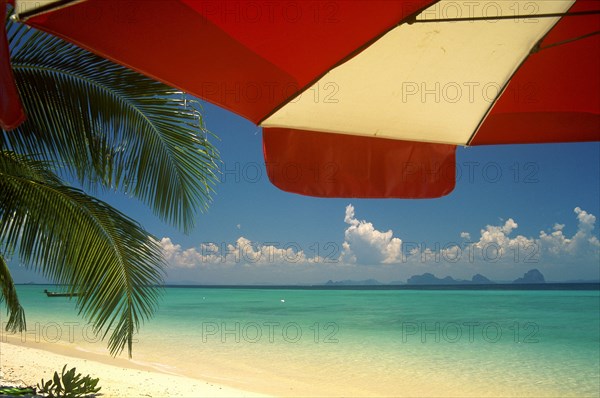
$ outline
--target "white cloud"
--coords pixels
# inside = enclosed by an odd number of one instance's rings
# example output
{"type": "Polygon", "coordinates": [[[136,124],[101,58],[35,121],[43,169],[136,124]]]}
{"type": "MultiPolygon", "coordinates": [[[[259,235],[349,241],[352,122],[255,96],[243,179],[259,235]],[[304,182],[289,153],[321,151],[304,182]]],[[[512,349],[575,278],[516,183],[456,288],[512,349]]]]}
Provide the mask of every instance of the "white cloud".
{"type": "Polygon", "coordinates": [[[177,253],[181,251],[181,246],[172,243],[171,239],[167,237],[163,237],[160,242],[166,260],[172,260],[177,254],[177,253]]]}
{"type": "Polygon", "coordinates": [[[540,262],[544,260],[556,260],[563,256],[573,256],[588,253],[590,249],[597,254],[597,249],[600,245],[597,237],[593,235],[596,217],[576,206],[574,212],[578,221],[578,228],[575,234],[569,237],[564,232],[565,224],[555,223],[551,232],[541,231],[538,238],[519,235],[514,237],[510,236],[519,226],[511,217],[501,225],[495,226],[489,225],[482,229],[480,239],[473,244],[473,248],[478,249],[485,259],[485,251],[489,253],[491,249],[500,250],[500,257],[517,262],[526,260],[540,262]]]}
{"type": "Polygon", "coordinates": [[[544,231],[540,231],[540,241],[543,249],[549,253],[554,255],[567,254],[571,255],[582,254],[585,250],[590,248],[593,250],[600,247],[600,243],[597,237],[592,234],[595,226],[596,218],[594,215],[587,212],[579,207],[575,207],[574,212],[578,221],[578,228],[575,234],[571,237],[567,237],[563,231],[565,225],[556,223],[553,227],[553,232],[547,233],[544,231]]]}
{"type": "Polygon", "coordinates": [[[580,229],[584,229],[588,232],[592,231],[593,230],[596,219],[595,215],[590,214],[583,210],[579,207],[575,207],[574,211],[577,215],[577,218],[579,222],[580,229]]]}
{"type": "Polygon", "coordinates": [[[354,207],[350,204],[346,206],[344,221],[347,224],[355,226],[359,225],[360,222],[355,218],[355,214],[354,207]]]}
{"type": "Polygon", "coordinates": [[[212,242],[201,243],[198,248],[190,248],[183,250],[180,245],[174,244],[168,236],[159,241],[166,259],[174,268],[192,268],[205,267],[243,265],[241,266],[262,265],[305,264],[330,263],[338,260],[330,257],[323,258],[317,254],[313,256],[307,256],[301,246],[294,242],[289,243],[269,242],[261,244],[255,243],[241,235],[234,243],[223,242],[219,244],[212,242]]]}
{"type": "Polygon", "coordinates": [[[544,231],[540,231],[540,240],[543,245],[547,251],[554,254],[558,254],[562,251],[570,251],[569,247],[571,246],[571,240],[565,236],[563,232],[564,224],[555,224],[553,228],[553,232],[549,233],[549,234],[544,231]]]}
{"type": "Polygon", "coordinates": [[[496,226],[488,225],[480,231],[480,240],[474,243],[474,247],[475,247],[481,250],[487,250],[491,247],[498,248],[502,250],[514,249],[518,247],[527,247],[535,243],[534,239],[519,235],[513,238],[509,236],[513,231],[518,228],[518,224],[510,217],[503,225],[496,226]]]}
{"type": "Polygon", "coordinates": [[[268,242],[264,244],[256,244],[244,237],[239,237],[235,245],[227,244],[227,251],[225,254],[227,263],[239,263],[247,265],[254,264],[260,265],[277,264],[293,264],[309,262],[315,259],[308,259],[300,246],[296,243],[291,243],[281,244],[273,242],[268,242]]]}
{"type": "Polygon", "coordinates": [[[182,250],[181,245],[175,244],[167,237],[163,237],[160,242],[166,260],[172,265],[177,267],[186,268],[191,268],[195,267],[197,260],[198,254],[194,249],[190,249],[182,250]]]}
{"type": "Polygon", "coordinates": [[[402,258],[402,240],[393,236],[393,231],[389,230],[385,232],[380,231],[375,228],[372,223],[356,219],[353,205],[348,205],[346,208],[344,222],[349,225],[344,234],[345,240],[342,246],[342,261],[346,262],[364,264],[387,264],[400,262],[402,258]]]}
{"type": "Polygon", "coordinates": [[[541,264],[545,261],[557,263],[579,255],[591,255],[597,262],[600,243],[597,236],[593,235],[596,217],[576,206],[574,212],[578,221],[578,229],[573,236],[566,236],[564,232],[564,224],[555,223],[551,232],[541,231],[539,237],[528,237],[521,235],[514,236],[519,225],[513,218],[509,218],[498,225],[488,225],[480,231],[480,235],[475,242],[471,242],[471,235],[467,232],[461,232],[460,237],[467,241],[461,244],[450,241],[446,242],[435,242],[427,244],[417,244],[404,239],[404,257],[399,258],[405,263],[416,263],[433,265],[445,263],[449,265],[460,264],[465,265],[469,264],[476,265],[486,263],[536,263],[541,264]]]}

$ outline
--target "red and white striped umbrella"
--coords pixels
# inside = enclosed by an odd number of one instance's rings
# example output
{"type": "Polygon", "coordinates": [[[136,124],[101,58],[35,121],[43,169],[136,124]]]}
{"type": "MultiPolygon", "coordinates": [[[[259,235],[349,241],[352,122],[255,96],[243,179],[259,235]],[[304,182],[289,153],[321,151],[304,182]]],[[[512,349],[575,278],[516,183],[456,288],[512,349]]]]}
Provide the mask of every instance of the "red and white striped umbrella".
{"type": "MultiPolygon", "coordinates": [[[[61,37],[102,56],[241,115],[263,127],[264,156],[269,177],[275,185],[289,192],[326,197],[394,197],[417,198],[444,196],[454,189],[455,146],[600,140],[600,4],[596,1],[431,1],[319,1],[73,0],[14,0],[18,18],[28,24],[61,37]]],[[[6,73],[0,73],[3,92],[0,114],[6,128],[19,122],[19,113],[11,90],[5,44],[0,49],[6,73]]]]}

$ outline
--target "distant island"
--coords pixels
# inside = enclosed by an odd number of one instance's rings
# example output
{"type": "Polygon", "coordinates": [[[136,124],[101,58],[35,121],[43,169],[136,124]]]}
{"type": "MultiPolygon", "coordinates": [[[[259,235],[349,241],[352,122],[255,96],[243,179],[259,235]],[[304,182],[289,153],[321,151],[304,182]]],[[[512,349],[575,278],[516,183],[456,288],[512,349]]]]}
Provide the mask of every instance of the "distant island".
{"type": "Polygon", "coordinates": [[[356,281],[352,280],[334,281],[330,280],[325,283],[326,286],[368,286],[383,285],[383,283],[378,281],[374,279],[366,279],[368,280],[356,281]]]}
{"type": "MultiPolygon", "coordinates": [[[[460,285],[469,284],[494,284],[495,282],[480,274],[474,275],[471,280],[457,280],[449,276],[441,279],[430,273],[425,273],[421,275],[416,275],[409,278],[408,277],[407,284],[412,285],[439,285],[462,284],[460,285]]],[[[539,270],[533,269],[526,272],[522,277],[515,280],[511,283],[522,284],[545,283],[545,279],[539,270]]]]}
{"type": "Polygon", "coordinates": [[[469,284],[473,284],[484,285],[492,284],[497,283],[480,274],[474,275],[471,280],[465,280],[455,279],[449,276],[440,279],[436,277],[430,273],[425,273],[421,275],[416,275],[411,277],[407,280],[407,284],[412,285],[439,285],[458,284],[462,285],[469,284]]]}
{"type": "Polygon", "coordinates": [[[532,269],[524,274],[524,276],[513,281],[513,283],[520,284],[545,283],[545,279],[543,275],[540,271],[536,269],[532,269]]]}
{"type": "MultiPolygon", "coordinates": [[[[406,285],[489,285],[497,283],[480,274],[476,274],[469,280],[454,279],[453,277],[447,276],[443,278],[439,278],[430,273],[425,273],[420,275],[413,275],[406,280],[406,285]]],[[[546,283],[544,276],[538,269],[533,269],[528,271],[522,276],[509,283],[518,284],[541,284],[546,283]]],[[[366,280],[349,280],[335,281],[329,280],[323,285],[328,286],[377,286],[386,284],[374,279],[368,279],[366,280]]],[[[405,283],[399,281],[395,281],[388,284],[391,285],[401,285],[405,283]]]]}

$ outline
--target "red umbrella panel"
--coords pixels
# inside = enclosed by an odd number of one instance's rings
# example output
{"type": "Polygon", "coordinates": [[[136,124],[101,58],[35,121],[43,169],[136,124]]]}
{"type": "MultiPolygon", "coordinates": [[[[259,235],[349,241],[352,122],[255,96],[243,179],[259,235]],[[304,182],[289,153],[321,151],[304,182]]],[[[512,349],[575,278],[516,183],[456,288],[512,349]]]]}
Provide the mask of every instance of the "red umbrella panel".
{"type": "Polygon", "coordinates": [[[9,62],[10,57],[4,22],[6,15],[6,6],[0,2],[0,21],[2,21],[2,25],[0,28],[0,87],[1,91],[0,104],[0,127],[5,130],[9,130],[13,129],[22,123],[25,119],[25,113],[20,103],[17,89],[9,62]]]}
{"type": "MultiPolygon", "coordinates": [[[[284,190],[311,196],[425,198],[446,195],[454,188],[455,147],[464,145],[589,141],[600,141],[600,7],[597,1],[516,1],[512,2],[400,1],[313,1],[283,2],[261,1],[126,0],[36,1],[16,0],[17,17],[26,23],[56,35],[107,58],[236,113],[263,127],[263,145],[267,173],[274,184],[284,190]]],[[[3,90],[2,104],[15,102],[15,96],[3,90]]]]}

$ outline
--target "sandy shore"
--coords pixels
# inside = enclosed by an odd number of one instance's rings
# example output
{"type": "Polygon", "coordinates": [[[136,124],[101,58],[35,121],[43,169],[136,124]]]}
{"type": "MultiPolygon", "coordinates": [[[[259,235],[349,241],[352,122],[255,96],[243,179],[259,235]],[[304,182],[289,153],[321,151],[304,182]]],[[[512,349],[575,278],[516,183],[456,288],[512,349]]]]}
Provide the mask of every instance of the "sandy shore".
{"type": "Polygon", "coordinates": [[[99,384],[102,388],[99,393],[103,397],[254,397],[265,396],[201,380],[147,370],[131,361],[119,359],[106,358],[111,361],[115,361],[118,365],[109,364],[86,358],[84,353],[79,357],[70,356],[17,344],[2,342],[0,346],[0,384],[5,384],[35,386],[43,378],[48,381],[56,370],[60,372],[66,363],[68,369],[76,367],[78,373],[85,375],[89,374],[100,379],[99,384]]]}

